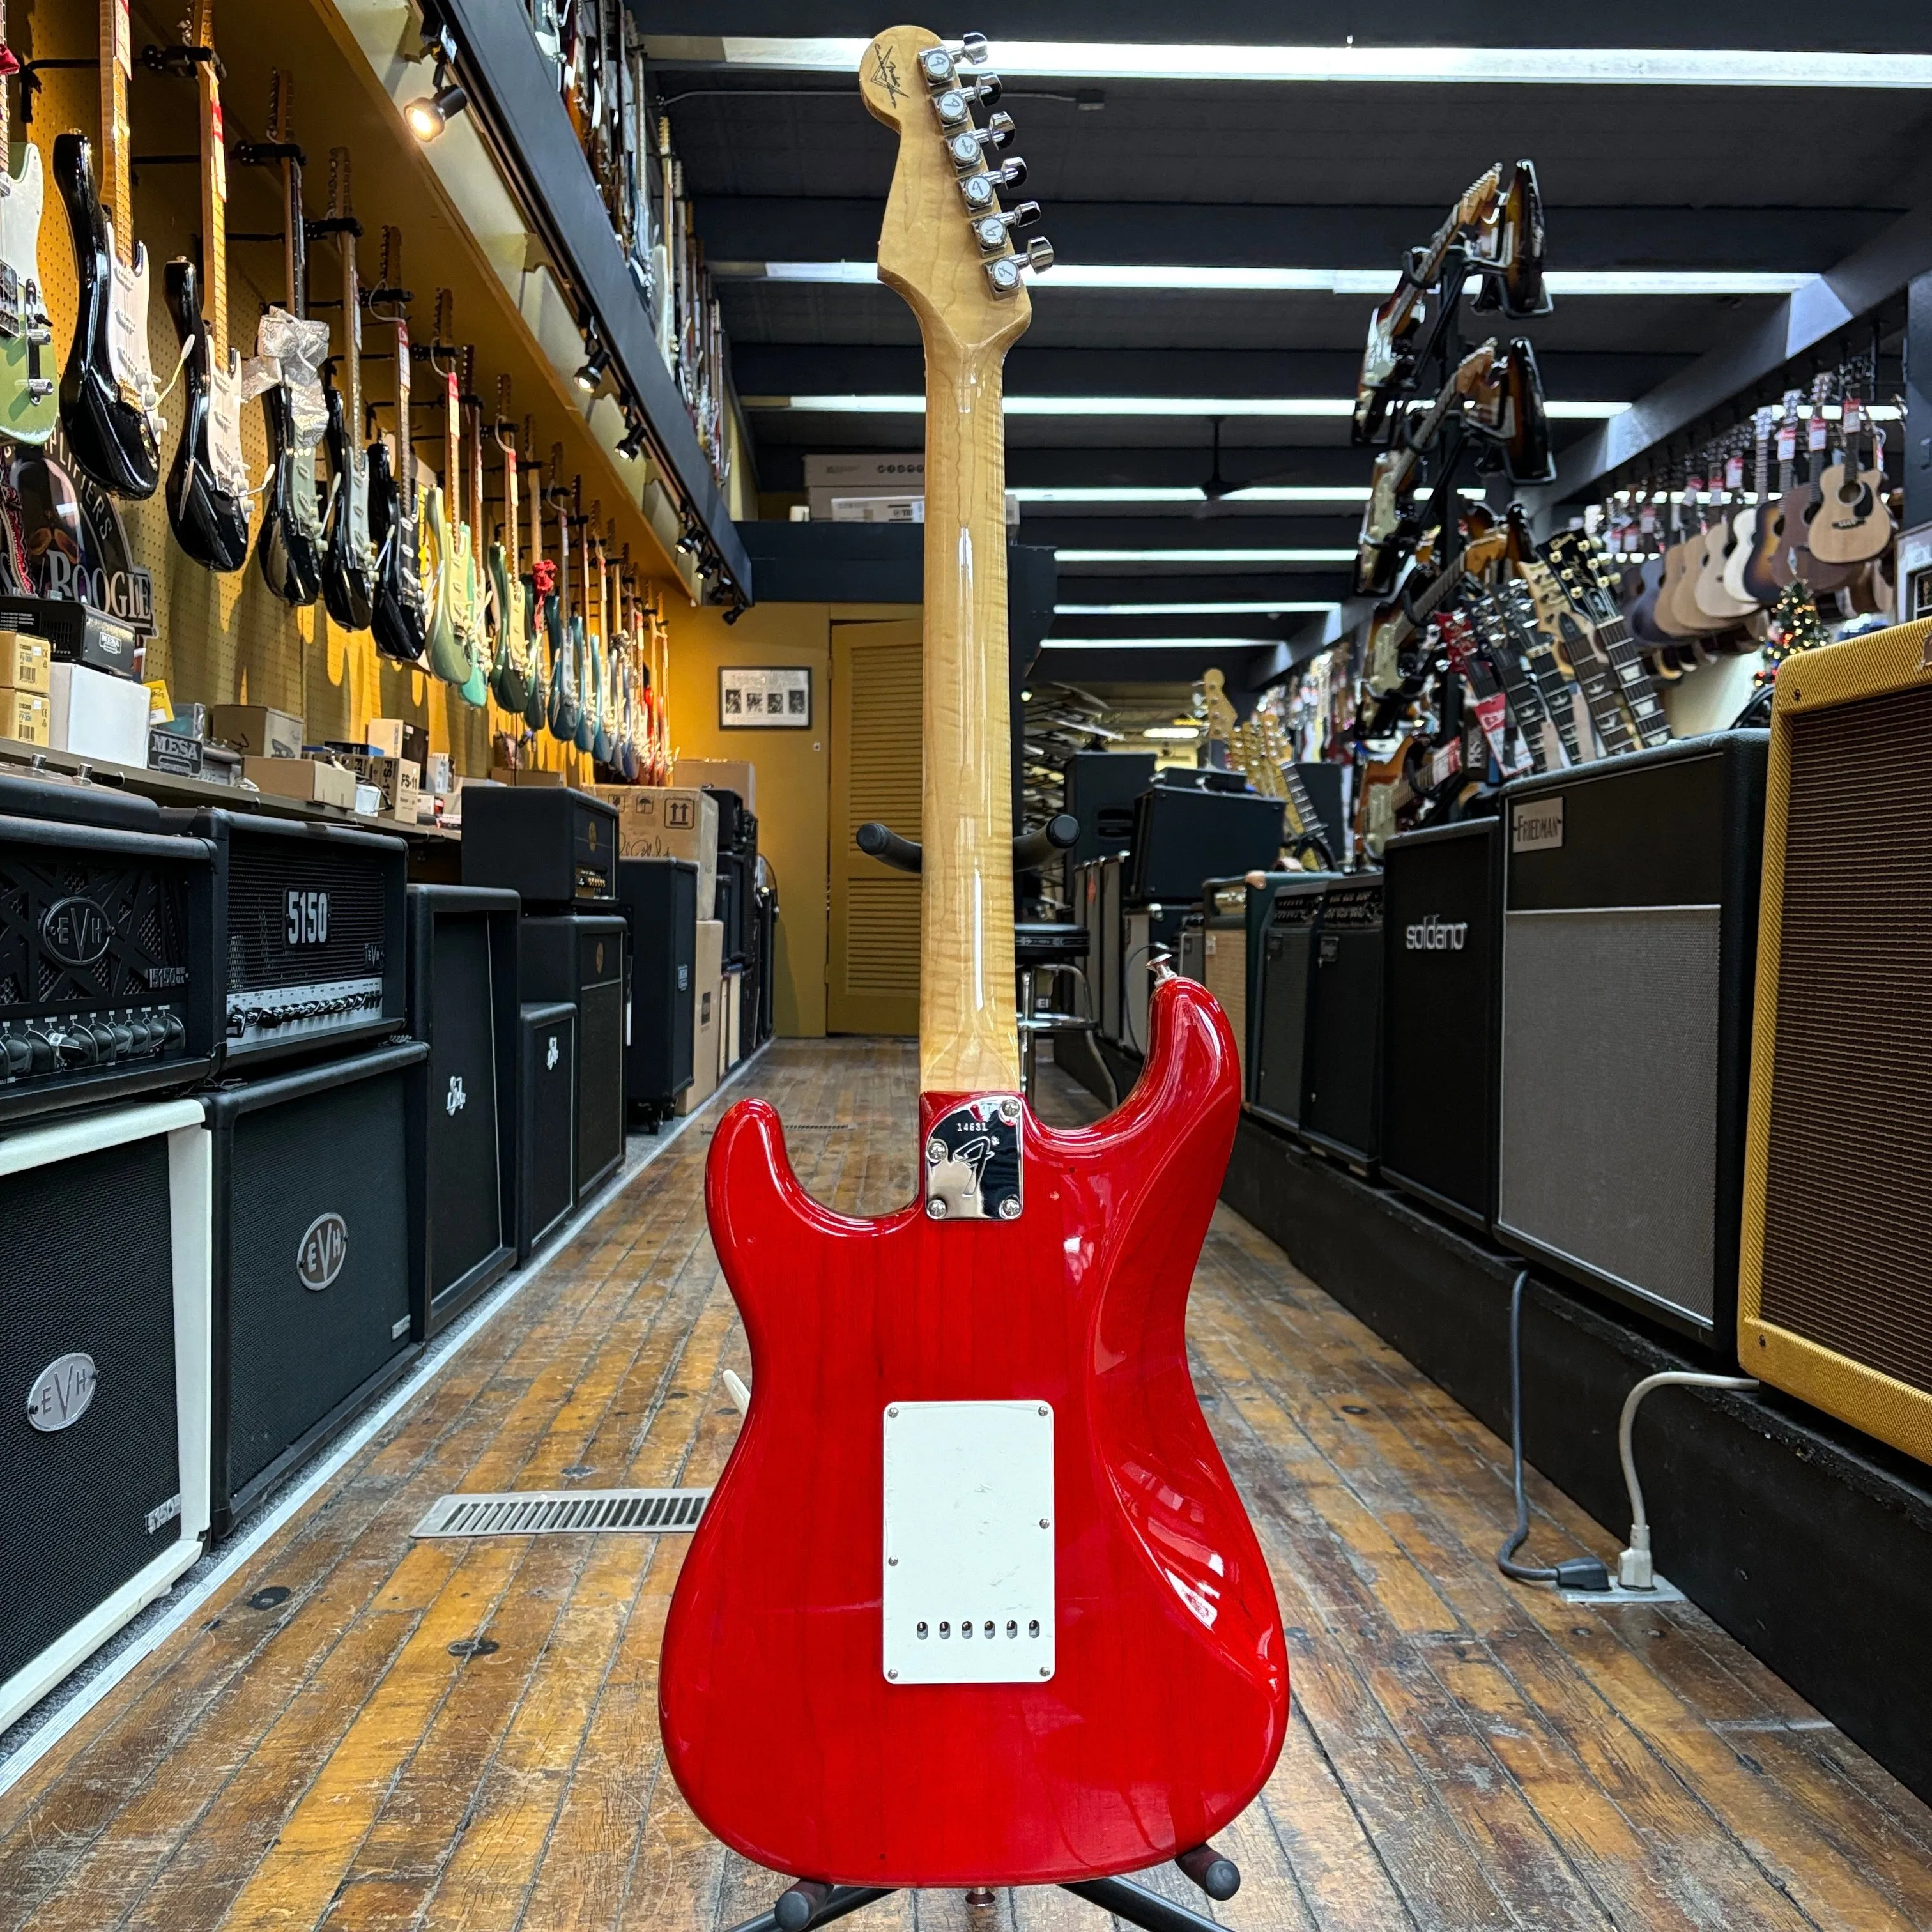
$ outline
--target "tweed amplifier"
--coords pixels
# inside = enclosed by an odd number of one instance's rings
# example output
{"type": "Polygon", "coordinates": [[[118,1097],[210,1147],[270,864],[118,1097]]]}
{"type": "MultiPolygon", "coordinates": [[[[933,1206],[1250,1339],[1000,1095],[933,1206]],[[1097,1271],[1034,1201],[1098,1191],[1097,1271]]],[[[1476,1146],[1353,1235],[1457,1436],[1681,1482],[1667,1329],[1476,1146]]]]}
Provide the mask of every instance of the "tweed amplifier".
{"type": "Polygon", "coordinates": [[[411,1304],[413,1336],[422,1341],[453,1318],[515,1264],[515,1118],[514,1085],[518,1038],[520,903],[514,893],[460,886],[413,885],[408,887],[409,1032],[430,1050],[410,1088],[408,1127],[411,1304]]]}
{"type": "Polygon", "coordinates": [[[1250,1087],[1250,1105],[1256,1113],[1278,1125],[1298,1131],[1302,1118],[1310,985],[1315,952],[1322,929],[1324,896],[1336,874],[1310,874],[1277,886],[1260,936],[1260,956],[1256,982],[1258,1009],[1252,1021],[1255,1061],[1250,1087]]]}
{"type": "Polygon", "coordinates": [[[427,1043],[405,1041],[351,1058],[243,1083],[208,1095],[203,1102],[214,1156],[212,1533],[223,1537],[295,1466],[341,1430],[406,1368],[416,1347],[411,1337],[406,1088],[430,1052],[427,1043]]]}
{"type": "Polygon", "coordinates": [[[1924,1153],[1932,1110],[1932,1036],[1919,1003],[1932,961],[1932,800],[1915,782],[1932,727],[1932,623],[1920,620],[1788,659],[1779,671],[1772,727],[1739,1283],[1739,1349],[1745,1371],[1922,1461],[1932,1462],[1932,1304],[1924,1153]]]}
{"type": "Polygon", "coordinates": [[[1157,955],[1170,961],[1183,976],[1199,978],[1202,966],[1200,926],[1194,927],[1194,971],[1187,971],[1178,957],[1186,920],[1195,915],[1190,906],[1154,904],[1129,908],[1124,915],[1121,946],[1121,1046],[1143,1057],[1148,1050],[1148,1015],[1157,955]]]}
{"type": "Polygon", "coordinates": [[[479,785],[465,787],[463,799],[462,881],[466,885],[515,891],[529,908],[565,910],[579,905],[605,908],[614,897],[614,872],[618,856],[620,816],[616,807],[599,796],[563,787],[479,785]]]}
{"type": "Polygon", "coordinates": [[[8,1266],[0,1271],[0,1387],[12,1409],[0,1456],[0,1510],[6,1523],[6,1561],[0,1570],[0,1728],[4,1730],[196,1562],[208,1522],[210,1154],[198,1102],[179,1100],[133,1105],[18,1132],[0,1142],[0,1222],[7,1228],[8,1266]]]}
{"type": "Polygon", "coordinates": [[[1502,934],[1500,1113],[1497,1233],[1518,1250],[1657,1318],[1725,1357],[1735,1354],[1738,1235],[1768,733],[1732,730],[1514,782],[1501,794],[1508,851],[1502,934]]]}
{"type": "Polygon", "coordinates": [[[1305,1140],[1370,1174],[1379,1165],[1382,1014],[1384,880],[1381,872],[1348,874],[1331,880],[1326,892],[1310,981],[1300,1131],[1305,1140]]]}
{"type": "Polygon", "coordinates": [[[1384,846],[1382,1175],[1404,1190],[1487,1234],[1493,1224],[1496,1182],[1502,851],[1500,821],[1492,817],[1398,835],[1384,846]]]}
{"type": "Polygon", "coordinates": [[[628,1032],[626,921],[611,914],[524,919],[520,932],[522,991],[529,1000],[547,1003],[567,1001],[576,1008],[576,1066],[575,1198],[580,1201],[620,1167],[626,1152],[626,1042],[628,1032]]]}
{"type": "Polygon", "coordinates": [[[1250,1015],[1247,905],[1250,892],[1244,880],[1217,879],[1203,881],[1202,981],[1226,1012],[1234,1034],[1244,1094],[1247,1091],[1250,1015]]]}
{"type": "Polygon", "coordinates": [[[697,897],[700,872],[695,863],[674,860],[624,859],[616,868],[616,886],[628,928],[632,963],[628,1039],[625,1060],[625,1095],[628,1113],[652,1129],[676,1115],[678,1100],[693,1080],[697,897]]]}
{"type": "Polygon", "coordinates": [[[576,1008],[568,1002],[524,1004],[520,1012],[517,1098],[519,1156],[517,1234],[518,1262],[527,1261],[537,1246],[568,1218],[577,1201],[576,1008]]]}
{"type": "Polygon", "coordinates": [[[0,779],[0,1121],[194,1084],[210,1070],[213,1058],[206,1037],[190,1038],[206,985],[206,964],[194,958],[190,905],[205,890],[210,869],[209,846],[197,839],[161,836],[160,813],[149,803],[91,787],[64,787],[0,779]]]}
{"type": "Polygon", "coordinates": [[[208,842],[214,862],[194,882],[190,969],[199,992],[189,1019],[189,1051],[213,1053],[218,1070],[238,1071],[301,1054],[339,1048],[398,1030],[406,1022],[406,1002],[404,904],[407,853],[403,840],[351,827],[215,810],[162,812],[164,825],[208,842]]]}

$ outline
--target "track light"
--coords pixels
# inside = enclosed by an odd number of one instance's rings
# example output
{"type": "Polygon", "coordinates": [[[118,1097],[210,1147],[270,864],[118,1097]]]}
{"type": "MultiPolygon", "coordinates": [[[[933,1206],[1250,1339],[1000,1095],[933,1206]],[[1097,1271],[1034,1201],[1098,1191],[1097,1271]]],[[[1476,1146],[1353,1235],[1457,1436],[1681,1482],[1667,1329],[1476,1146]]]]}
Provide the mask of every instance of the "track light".
{"type": "Polygon", "coordinates": [[[610,368],[610,356],[593,326],[586,335],[587,358],[575,373],[574,380],[577,385],[585,394],[595,394],[610,368]]]}
{"type": "Polygon", "coordinates": [[[627,429],[626,435],[616,445],[616,454],[628,460],[637,460],[643,455],[646,430],[644,422],[638,416],[627,412],[627,429]]]}
{"type": "Polygon", "coordinates": [[[448,122],[466,107],[470,101],[466,89],[458,82],[448,80],[440,64],[433,93],[410,101],[404,110],[406,122],[418,140],[426,142],[440,135],[448,122]]]}

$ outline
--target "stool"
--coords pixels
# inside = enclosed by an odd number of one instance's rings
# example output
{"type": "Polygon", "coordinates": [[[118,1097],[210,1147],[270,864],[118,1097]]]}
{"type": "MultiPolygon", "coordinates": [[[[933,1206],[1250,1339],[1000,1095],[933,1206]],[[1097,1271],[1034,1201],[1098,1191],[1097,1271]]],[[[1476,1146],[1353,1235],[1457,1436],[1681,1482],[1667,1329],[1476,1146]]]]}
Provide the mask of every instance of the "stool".
{"type": "MultiPolygon", "coordinates": [[[[1034,1096],[1037,1039],[1043,1034],[1054,1037],[1097,1034],[1098,1024],[1084,968],[1090,943],[1084,926],[1071,923],[1020,922],[1015,928],[1015,957],[1019,983],[1018,1010],[1023,1091],[1030,1105],[1034,1096]],[[1071,982],[1081,1012],[1036,1011],[1036,980],[1043,974],[1051,981],[1064,978],[1071,982]]],[[[1096,1045],[1096,1053],[1108,1085],[1113,1106],[1120,1100],[1114,1077],[1096,1045]]]]}

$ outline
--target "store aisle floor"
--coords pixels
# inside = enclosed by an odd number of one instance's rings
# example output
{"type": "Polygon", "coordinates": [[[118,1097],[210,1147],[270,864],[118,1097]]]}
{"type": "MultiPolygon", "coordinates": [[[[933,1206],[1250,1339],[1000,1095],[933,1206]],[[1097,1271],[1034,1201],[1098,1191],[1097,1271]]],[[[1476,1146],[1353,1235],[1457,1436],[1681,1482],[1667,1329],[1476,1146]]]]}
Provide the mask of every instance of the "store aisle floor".
{"type": "MultiPolygon", "coordinates": [[[[778,1886],[707,1838],[659,1767],[656,1658],[684,1540],[624,1535],[417,1542],[412,1528],[446,1491],[711,1482],[738,1424],[721,1371],[748,1364],[705,1232],[700,1182],[712,1112],[630,1186],[191,1623],[165,1641],[0,1801],[0,1928],[212,1928],[713,1930],[766,1906],[778,1886]]],[[[1223,1209],[1198,1273],[1190,1326],[1198,1387],[1273,1561],[1289,1640],[1295,1702],[1288,1747],[1264,1800],[1220,1840],[1244,1867],[1243,1892],[1212,1909],[1169,1868],[1150,1882],[1234,1927],[1264,1932],[1475,1932],[1475,1928],[1908,1928],[1932,1926],[1932,1814],[1700,1614],[1687,1606],[1581,1610],[1502,1581],[1490,1560],[1508,1515],[1505,1448],[1223,1209]]],[[[818,1197],[850,1210],[885,1208],[910,1192],[915,1066],[907,1044],[781,1042],[739,1086],[781,1106],[801,1178],[818,1197]]],[[[1058,1892],[1026,1892],[974,1910],[956,1892],[889,1900],[851,1922],[884,1932],[1038,1932],[1100,1924],[1096,1911],[1058,1892]]],[[[1541,1484],[1534,1547],[1542,1560],[1613,1542],[1541,1484]]],[[[1050,1070],[1049,1118],[1088,1117],[1093,1103],[1050,1070]]]]}

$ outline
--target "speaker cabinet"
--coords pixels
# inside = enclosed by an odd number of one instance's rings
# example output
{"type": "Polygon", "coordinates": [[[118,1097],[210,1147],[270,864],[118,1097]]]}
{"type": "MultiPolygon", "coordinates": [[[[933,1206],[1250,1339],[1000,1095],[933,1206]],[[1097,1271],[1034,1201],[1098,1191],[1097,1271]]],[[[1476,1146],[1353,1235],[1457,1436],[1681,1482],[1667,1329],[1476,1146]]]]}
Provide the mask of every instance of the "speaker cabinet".
{"type": "Polygon", "coordinates": [[[1254,1021],[1255,1064],[1250,1084],[1252,1111],[1275,1124],[1298,1132],[1302,1117],[1311,976],[1329,874],[1309,874],[1278,887],[1259,935],[1261,956],[1256,981],[1259,1005],[1254,1021]]]}
{"type": "Polygon", "coordinates": [[[621,915],[607,914],[524,919],[521,928],[521,985],[526,999],[542,1003],[566,1002],[576,1007],[576,1073],[575,1196],[580,1201],[620,1167],[626,1153],[627,998],[626,921],[621,915]]]}
{"type": "Polygon", "coordinates": [[[1248,886],[1240,880],[1206,880],[1202,932],[1203,982],[1222,1006],[1234,1034],[1244,1094],[1248,1086],[1250,1018],[1247,917],[1248,886]]]}
{"type": "Polygon", "coordinates": [[[1724,1357],[1735,1354],[1739,1223],[1768,734],[1716,734],[1514,782],[1502,793],[1508,852],[1502,944],[1501,1111],[1497,1231],[1520,1251],[1658,1319],[1724,1357]]]}
{"type": "Polygon", "coordinates": [[[455,1316],[513,1266],[515,1260],[515,1114],[513,1100],[518,1010],[520,901],[514,892],[454,886],[415,885],[408,888],[410,1033],[430,1050],[411,1089],[409,1132],[412,1335],[422,1342],[455,1316]]]}
{"type": "Polygon", "coordinates": [[[416,1350],[411,1337],[406,1090],[430,1052],[424,1042],[406,1042],[208,1094],[203,1101],[213,1151],[213,1414],[211,1523],[222,1537],[294,1466],[338,1432],[404,1370],[416,1350]]]}
{"type": "Polygon", "coordinates": [[[1739,1283],[1739,1351],[1745,1371],[1922,1461],[1932,1462],[1932,1228],[1923,1157],[1932,1111],[1932,1030],[1922,1001],[1932,965],[1932,798],[1916,781],[1932,724],[1932,623],[1920,620],[1788,660],[1779,671],[1772,723],[1739,1283]]]}
{"type": "Polygon", "coordinates": [[[1138,800],[1126,897],[1132,902],[1198,902],[1206,879],[1235,878],[1252,870],[1270,870],[1280,862],[1284,802],[1244,792],[1165,782],[1150,786],[1138,800]]]}
{"type": "Polygon", "coordinates": [[[632,961],[629,1027],[625,1066],[625,1096],[630,1114],[652,1127],[675,1116],[678,1100],[693,1078],[694,1001],[698,868],[694,863],[668,859],[623,859],[618,864],[616,888],[627,926],[632,961]]]}
{"type": "Polygon", "coordinates": [[[1078,866],[1102,856],[1125,854],[1132,846],[1136,800],[1154,782],[1156,759],[1153,754],[1083,752],[1070,754],[1063,764],[1063,809],[1076,818],[1080,830],[1066,860],[1070,883],[1078,866]]]}
{"type": "Polygon", "coordinates": [[[1300,1131],[1306,1141],[1372,1176],[1379,1166],[1384,946],[1384,884],[1382,874],[1352,874],[1332,880],[1326,892],[1310,981],[1300,1131]]]}
{"type": "Polygon", "coordinates": [[[1496,1184],[1502,875],[1501,821],[1491,817],[1396,836],[1384,847],[1382,1164],[1382,1178],[1486,1234],[1493,1228],[1496,1184]]]}
{"type": "Polygon", "coordinates": [[[463,800],[462,876],[464,884],[515,892],[526,906],[562,911],[577,905],[607,906],[614,896],[614,880],[619,849],[619,812],[608,800],[570,788],[530,785],[478,785],[465,788],[463,800]]]}
{"type": "Polygon", "coordinates": [[[568,1002],[524,1004],[519,1018],[517,1100],[519,1158],[517,1232],[518,1260],[522,1263],[568,1216],[577,1202],[577,1009],[568,1002]]]}
{"type": "Polygon", "coordinates": [[[776,884],[768,883],[759,887],[760,959],[758,1013],[754,1042],[760,1046],[774,1036],[778,899],[776,884]]]}
{"type": "Polygon", "coordinates": [[[6,1522],[5,1561],[0,1570],[0,1730],[4,1730],[197,1561],[208,1521],[210,1165],[200,1104],[178,1100],[134,1105],[12,1135],[0,1143],[0,1220],[7,1234],[0,1268],[0,1389],[8,1407],[0,1445],[0,1510],[6,1522]]]}

